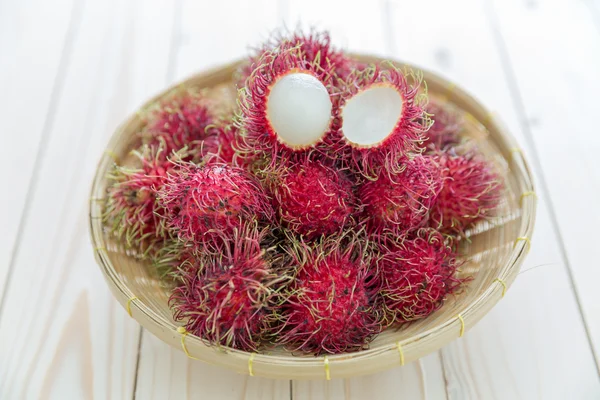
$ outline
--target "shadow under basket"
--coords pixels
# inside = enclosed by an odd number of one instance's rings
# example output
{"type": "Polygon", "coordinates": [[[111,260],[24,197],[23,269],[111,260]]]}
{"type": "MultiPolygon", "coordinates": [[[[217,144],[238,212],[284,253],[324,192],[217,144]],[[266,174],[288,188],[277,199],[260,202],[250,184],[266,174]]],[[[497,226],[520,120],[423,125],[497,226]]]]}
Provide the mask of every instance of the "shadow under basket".
{"type": "MultiPolygon", "coordinates": [[[[170,288],[161,281],[153,269],[126,253],[121,245],[105,232],[101,218],[108,181],[107,175],[116,160],[126,160],[129,152],[136,145],[137,133],[144,124],[137,114],[127,119],[115,132],[97,168],[90,201],[90,232],[97,261],[114,296],[142,326],[168,344],[186,352],[189,357],[225,367],[239,373],[271,378],[290,379],[323,379],[344,378],[373,373],[408,363],[435,351],[463,334],[477,323],[503,296],[514,280],[529,249],[535,220],[536,202],[531,173],[521,151],[512,137],[493,115],[472,97],[453,84],[432,73],[423,71],[430,97],[450,102],[465,113],[466,134],[472,136],[485,156],[497,166],[505,181],[505,195],[495,217],[476,225],[468,232],[469,240],[464,240],[461,250],[466,260],[459,274],[473,278],[461,293],[449,297],[442,308],[426,318],[409,324],[401,329],[389,329],[379,334],[366,350],[345,354],[318,356],[293,354],[281,348],[269,349],[259,353],[251,353],[224,347],[210,346],[200,338],[182,331],[174,321],[168,303],[170,288]]],[[[196,75],[165,91],[145,104],[145,108],[167,94],[176,87],[214,88],[224,107],[235,103],[235,92],[232,77],[239,63],[234,63],[196,75]]],[[[365,62],[381,61],[377,57],[355,56],[365,62]]]]}

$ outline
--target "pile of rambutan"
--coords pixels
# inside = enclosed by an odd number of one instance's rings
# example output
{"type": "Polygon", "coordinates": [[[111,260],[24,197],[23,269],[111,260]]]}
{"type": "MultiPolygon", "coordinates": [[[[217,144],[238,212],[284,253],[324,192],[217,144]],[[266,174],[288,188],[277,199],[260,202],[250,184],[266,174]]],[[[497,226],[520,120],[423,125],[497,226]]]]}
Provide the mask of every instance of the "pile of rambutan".
{"type": "Polygon", "coordinates": [[[232,79],[231,91],[237,93],[236,107],[219,106],[208,89],[179,88],[139,113],[143,126],[138,135],[138,145],[122,165],[116,163],[109,177],[104,217],[106,231],[121,241],[131,255],[148,262],[172,288],[170,302],[175,318],[186,330],[212,344],[256,352],[270,346],[282,346],[294,352],[314,354],[350,352],[365,349],[380,331],[427,317],[463,288],[470,277],[458,273],[462,260],[458,244],[476,224],[494,218],[503,196],[503,181],[497,167],[485,158],[469,135],[463,112],[456,106],[438,99],[429,100],[423,74],[386,62],[368,66],[333,46],[327,32],[295,32],[277,33],[249,57],[232,79]]]}

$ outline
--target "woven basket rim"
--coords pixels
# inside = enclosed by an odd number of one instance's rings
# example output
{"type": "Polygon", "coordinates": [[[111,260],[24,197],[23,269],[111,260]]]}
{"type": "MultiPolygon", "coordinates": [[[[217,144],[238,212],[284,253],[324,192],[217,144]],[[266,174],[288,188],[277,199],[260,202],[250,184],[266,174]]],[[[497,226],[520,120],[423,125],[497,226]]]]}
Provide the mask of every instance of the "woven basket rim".
{"type": "MultiPolygon", "coordinates": [[[[536,196],[523,197],[520,207],[522,212],[518,238],[529,238],[515,244],[507,263],[500,271],[497,278],[503,285],[490,284],[479,296],[469,303],[465,303],[457,317],[438,324],[395,345],[378,346],[356,352],[325,356],[301,357],[290,355],[272,355],[260,353],[251,353],[230,348],[217,348],[210,346],[202,339],[191,334],[187,335],[185,339],[188,347],[206,346],[234,357],[249,360],[251,375],[253,362],[256,370],[253,375],[282,378],[284,373],[277,376],[259,374],[261,365],[273,364],[284,370],[286,366],[295,367],[323,368],[324,362],[327,366],[327,378],[329,378],[329,367],[341,363],[352,363],[357,366],[361,360],[378,357],[388,352],[394,352],[396,358],[401,345],[403,350],[402,359],[408,362],[425,355],[418,352],[415,347],[422,340],[436,336],[451,338],[436,346],[441,347],[452,340],[451,336],[459,337],[459,327],[458,323],[462,324],[460,332],[471,327],[497,303],[503,293],[513,282],[526,256],[530,239],[534,229],[536,210],[536,196]]],[[[395,64],[423,71],[425,82],[434,82],[447,88],[447,97],[452,100],[467,103],[483,118],[477,118],[487,129],[500,133],[496,139],[511,167],[511,171],[522,189],[522,193],[534,193],[535,189],[530,168],[515,140],[499,119],[491,113],[473,96],[435,73],[408,63],[399,62],[394,60],[395,64]]],[[[98,216],[98,209],[93,200],[99,198],[103,191],[101,183],[105,177],[107,169],[112,160],[109,155],[129,125],[136,121],[138,114],[132,113],[114,132],[107,146],[107,150],[100,159],[92,185],[89,215],[89,226],[91,239],[96,259],[115,297],[126,308],[130,307],[129,300],[135,295],[120,278],[106,252],[101,251],[105,246],[102,221],[98,216]]],[[[133,316],[140,324],[154,333],[159,332],[173,337],[170,344],[182,335],[176,330],[179,326],[172,319],[168,320],[141,302],[135,302],[137,312],[133,316]]],[[[191,76],[163,91],[146,102],[141,108],[145,108],[166,94],[197,77],[215,74],[222,70],[234,68],[243,61],[237,61],[230,64],[217,67],[191,76]]],[[[357,53],[356,57],[368,62],[385,60],[383,58],[357,53]]],[[[355,375],[363,374],[359,370],[355,375]]]]}

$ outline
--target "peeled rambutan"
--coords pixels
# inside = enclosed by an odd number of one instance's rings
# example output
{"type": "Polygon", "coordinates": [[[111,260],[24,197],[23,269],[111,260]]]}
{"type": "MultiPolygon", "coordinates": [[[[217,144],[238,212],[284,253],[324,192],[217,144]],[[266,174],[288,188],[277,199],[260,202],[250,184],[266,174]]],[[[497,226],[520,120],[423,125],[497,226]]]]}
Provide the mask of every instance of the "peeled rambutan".
{"type": "Polygon", "coordinates": [[[294,47],[284,50],[266,51],[260,58],[255,69],[246,82],[246,86],[240,90],[239,99],[241,114],[238,123],[241,127],[242,139],[239,146],[248,152],[266,153],[273,160],[282,155],[288,156],[293,153],[305,151],[317,147],[324,139],[330,128],[333,107],[328,88],[331,81],[331,71],[324,70],[318,64],[307,62],[303,57],[299,47],[294,47]]]}
{"type": "Polygon", "coordinates": [[[159,139],[165,143],[165,152],[167,156],[185,147],[189,150],[190,161],[199,161],[205,153],[216,151],[216,142],[210,137],[215,135],[210,128],[214,122],[214,117],[211,112],[211,103],[201,91],[191,89],[178,89],[164,100],[159,102],[153,107],[143,114],[146,121],[146,127],[141,133],[142,138],[145,143],[156,143],[159,139]]]}
{"type": "Polygon", "coordinates": [[[390,237],[380,245],[381,257],[378,261],[378,271],[381,288],[379,293],[382,299],[388,324],[407,322],[426,317],[436,310],[441,307],[447,296],[460,288],[462,280],[455,276],[458,265],[456,255],[442,234],[430,228],[421,228],[413,234],[390,237]]]}
{"type": "Polygon", "coordinates": [[[167,172],[173,170],[173,164],[165,160],[164,153],[164,147],[162,141],[158,146],[146,145],[129,153],[136,158],[138,166],[128,167],[116,165],[108,177],[111,183],[107,190],[107,201],[103,215],[103,220],[110,232],[120,239],[125,239],[125,244],[130,248],[138,252],[138,256],[145,256],[164,235],[164,228],[156,206],[156,194],[163,186],[167,179],[167,172]]]}
{"type": "Polygon", "coordinates": [[[399,160],[422,151],[421,146],[425,134],[431,122],[424,110],[427,99],[426,91],[419,92],[423,81],[422,74],[407,69],[403,71],[391,64],[384,69],[379,66],[373,66],[351,74],[347,79],[342,90],[339,114],[339,130],[337,134],[343,144],[343,149],[332,148],[335,154],[349,153],[350,166],[369,178],[376,177],[381,170],[396,173],[401,171],[399,160]]]}
{"type": "Polygon", "coordinates": [[[373,336],[381,331],[381,316],[373,303],[377,290],[372,281],[373,275],[369,268],[371,261],[365,243],[355,238],[349,241],[344,237],[326,239],[311,246],[298,242],[289,252],[293,259],[292,264],[297,270],[294,281],[288,286],[286,297],[287,301],[282,305],[279,325],[276,333],[277,341],[293,351],[299,350],[316,354],[349,352],[366,348],[373,336]]]}
{"type": "Polygon", "coordinates": [[[462,129],[462,118],[459,111],[452,104],[439,101],[431,101],[426,107],[427,114],[430,115],[433,122],[428,131],[426,132],[424,146],[429,149],[433,150],[437,149],[439,150],[456,145],[460,142],[460,132],[462,129]]]}
{"type": "Polygon", "coordinates": [[[158,202],[164,213],[167,227],[182,240],[201,243],[206,239],[210,240],[216,235],[232,232],[234,228],[239,228],[244,222],[256,219],[271,221],[273,216],[272,207],[266,194],[260,185],[249,173],[238,167],[215,162],[198,167],[192,164],[182,163],[174,174],[170,174],[166,182],[158,193],[158,202]]]}
{"type": "Polygon", "coordinates": [[[351,222],[352,215],[356,208],[356,201],[351,181],[342,172],[321,161],[312,162],[306,160],[288,167],[278,168],[272,190],[278,216],[282,224],[289,229],[310,239],[323,235],[339,232],[351,222]]]}
{"type": "Polygon", "coordinates": [[[221,235],[219,251],[200,255],[179,269],[174,275],[179,285],[174,289],[169,302],[174,311],[175,321],[185,321],[186,330],[206,340],[214,345],[230,347],[246,351],[256,351],[272,320],[275,307],[281,302],[280,292],[289,280],[289,276],[278,269],[282,257],[276,253],[274,248],[266,248],[261,244],[266,232],[253,228],[242,227],[234,229],[231,235],[221,235]]]}
{"type": "Polygon", "coordinates": [[[442,188],[442,180],[440,167],[433,159],[421,156],[416,157],[403,163],[405,170],[393,176],[387,173],[381,173],[375,181],[366,181],[360,188],[358,192],[360,200],[363,206],[364,219],[370,232],[382,233],[385,229],[395,233],[420,227],[426,224],[433,204],[442,188]]]}
{"type": "Polygon", "coordinates": [[[469,225],[492,215],[493,211],[499,204],[502,198],[503,184],[501,178],[494,168],[492,164],[484,160],[473,151],[469,151],[464,155],[455,154],[451,149],[445,152],[437,152],[430,157],[441,166],[443,185],[441,190],[433,205],[430,220],[430,226],[449,232],[462,233],[469,225]]]}

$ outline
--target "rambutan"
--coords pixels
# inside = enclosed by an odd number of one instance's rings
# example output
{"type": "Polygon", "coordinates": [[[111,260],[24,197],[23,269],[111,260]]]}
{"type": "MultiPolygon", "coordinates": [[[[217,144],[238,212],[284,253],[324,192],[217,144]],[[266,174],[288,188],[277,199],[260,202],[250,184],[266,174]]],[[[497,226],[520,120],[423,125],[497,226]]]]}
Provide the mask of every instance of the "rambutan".
{"type": "Polygon", "coordinates": [[[324,70],[318,64],[308,62],[303,58],[299,47],[293,47],[282,51],[266,51],[260,58],[255,69],[246,82],[246,86],[240,90],[239,99],[241,114],[238,123],[241,127],[242,139],[239,144],[248,152],[267,153],[274,162],[278,156],[301,152],[317,147],[323,140],[330,128],[332,117],[332,103],[328,89],[331,81],[331,71],[324,70]]]}
{"type": "Polygon", "coordinates": [[[191,88],[176,90],[164,100],[159,102],[144,114],[146,122],[146,127],[141,133],[142,138],[145,143],[153,144],[159,140],[165,142],[165,155],[167,156],[185,147],[189,150],[190,161],[198,161],[207,153],[216,151],[216,142],[211,138],[215,133],[210,128],[215,121],[210,109],[211,103],[202,92],[191,88]]]}
{"type": "Polygon", "coordinates": [[[299,29],[292,32],[286,31],[275,32],[265,43],[255,50],[247,62],[242,66],[237,75],[238,86],[243,87],[247,78],[251,75],[254,69],[260,64],[259,60],[266,52],[273,51],[283,51],[296,47],[300,48],[302,58],[308,63],[317,65],[323,70],[332,71],[335,77],[344,79],[349,74],[358,63],[349,57],[342,51],[334,47],[331,43],[329,32],[325,31],[318,31],[313,29],[306,33],[299,29]]]}
{"type": "Polygon", "coordinates": [[[424,146],[432,150],[439,149],[437,150],[445,149],[446,147],[455,145],[460,142],[460,133],[463,124],[462,117],[458,109],[450,103],[443,103],[440,101],[432,101],[427,104],[426,109],[427,114],[431,116],[433,123],[430,127],[425,136],[424,146]]]}
{"type": "Polygon", "coordinates": [[[273,318],[273,310],[282,300],[279,293],[291,278],[277,268],[283,257],[277,254],[274,248],[266,248],[261,244],[267,231],[260,231],[252,224],[251,228],[243,227],[234,229],[231,235],[221,235],[219,251],[201,254],[174,274],[179,286],[174,289],[169,302],[174,311],[175,321],[185,321],[186,330],[214,345],[227,346],[246,351],[256,351],[273,318]]]}
{"type": "Polygon", "coordinates": [[[163,186],[167,179],[167,173],[175,168],[173,164],[165,160],[163,143],[161,141],[158,146],[150,145],[144,145],[139,149],[129,153],[136,158],[138,163],[138,167],[128,167],[116,165],[108,177],[112,182],[107,189],[107,201],[103,215],[103,219],[110,232],[120,239],[124,237],[126,246],[138,252],[138,256],[145,256],[157,242],[161,242],[164,235],[164,228],[159,216],[160,212],[156,206],[156,194],[163,186]]]}
{"type": "Polygon", "coordinates": [[[297,270],[294,281],[288,286],[287,301],[282,306],[279,325],[276,333],[277,341],[293,351],[299,350],[316,354],[349,352],[366,348],[373,336],[381,331],[381,317],[373,303],[377,290],[372,281],[374,275],[369,271],[370,261],[369,252],[365,249],[366,243],[356,238],[338,237],[329,238],[310,246],[301,242],[296,244],[289,252],[293,259],[292,264],[297,270]]]}
{"type": "Polygon", "coordinates": [[[214,126],[216,144],[215,146],[217,149],[215,153],[217,160],[227,164],[246,168],[253,164],[256,160],[256,153],[253,151],[245,151],[240,148],[241,135],[237,126],[236,125],[226,121],[222,121],[214,126]]]}
{"type": "Polygon", "coordinates": [[[218,148],[217,155],[219,160],[230,165],[235,165],[237,158],[236,150],[239,137],[239,133],[236,126],[229,124],[221,124],[214,127],[217,132],[216,136],[218,144],[218,148]]]}
{"type": "Polygon", "coordinates": [[[422,73],[409,70],[403,71],[391,64],[384,69],[377,65],[350,74],[343,86],[339,116],[339,130],[337,134],[344,145],[342,149],[332,148],[333,153],[348,153],[351,161],[350,165],[363,175],[372,178],[376,177],[381,170],[396,173],[400,172],[400,160],[422,151],[421,145],[430,122],[423,109],[427,101],[426,91],[420,91],[423,80],[422,73]]]}
{"type": "Polygon", "coordinates": [[[273,217],[272,207],[266,194],[260,185],[249,173],[238,167],[215,162],[198,167],[190,163],[181,163],[175,174],[170,174],[166,182],[158,193],[158,204],[162,207],[168,228],[182,240],[200,243],[224,232],[231,233],[235,228],[239,228],[244,221],[256,220],[266,220],[271,221],[273,217]]]}
{"type": "Polygon", "coordinates": [[[456,291],[461,285],[462,280],[455,276],[458,265],[456,255],[442,234],[430,228],[421,228],[413,234],[389,237],[387,242],[381,244],[380,252],[382,256],[378,261],[378,271],[381,287],[379,292],[383,302],[388,324],[406,322],[426,317],[439,308],[443,303],[448,295],[456,291]]]}
{"type": "Polygon", "coordinates": [[[310,239],[340,231],[351,222],[352,215],[356,208],[356,201],[351,181],[340,171],[320,161],[312,162],[305,160],[290,167],[279,168],[272,190],[278,216],[283,225],[293,231],[310,239]]]}
{"type": "Polygon", "coordinates": [[[426,224],[430,210],[442,187],[442,179],[439,165],[431,158],[420,156],[416,157],[403,163],[405,170],[395,175],[381,173],[375,181],[366,181],[360,188],[358,192],[360,200],[364,208],[364,216],[369,231],[379,233],[389,230],[395,233],[420,227],[426,224]]]}
{"type": "Polygon", "coordinates": [[[433,205],[430,220],[430,226],[449,232],[462,233],[469,225],[492,215],[493,211],[499,204],[502,198],[503,186],[501,178],[495,170],[492,164],[484,160],[472,150],[463,155],[456,154],[451,150],[430,155],[432,159],[440,165],[443,179],[443,186],[433,205]]]}

